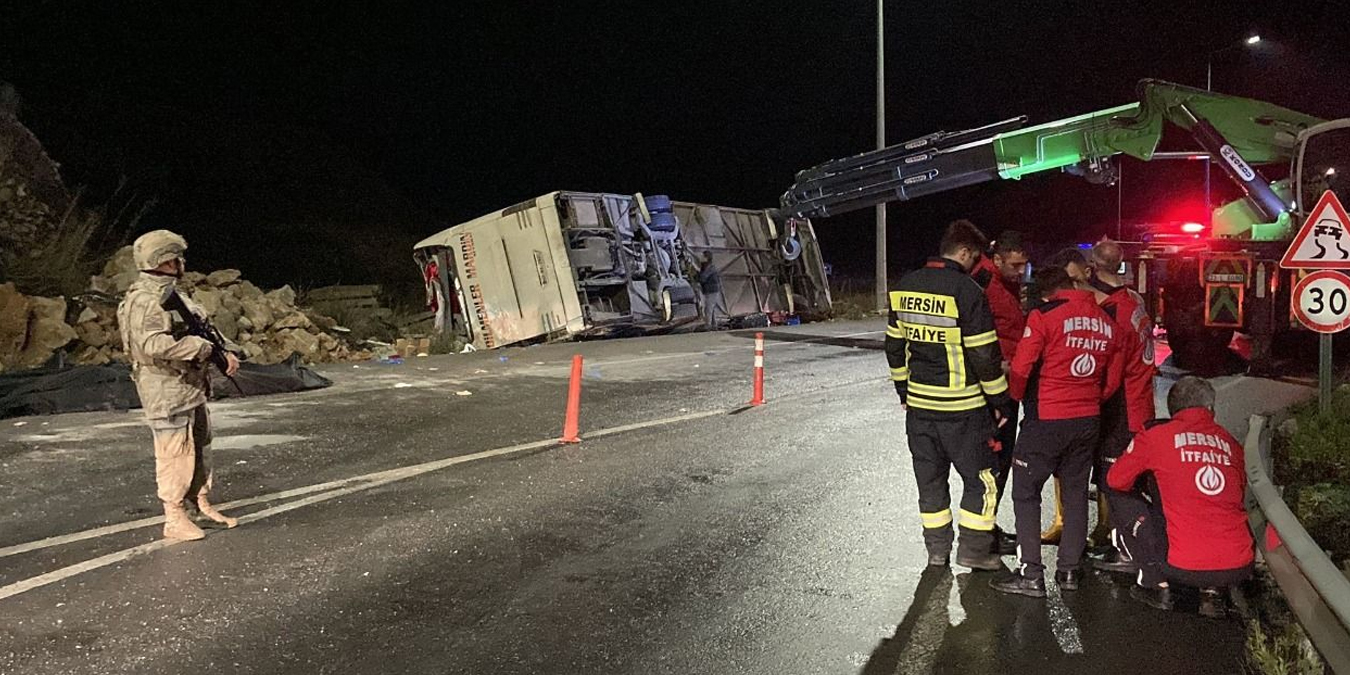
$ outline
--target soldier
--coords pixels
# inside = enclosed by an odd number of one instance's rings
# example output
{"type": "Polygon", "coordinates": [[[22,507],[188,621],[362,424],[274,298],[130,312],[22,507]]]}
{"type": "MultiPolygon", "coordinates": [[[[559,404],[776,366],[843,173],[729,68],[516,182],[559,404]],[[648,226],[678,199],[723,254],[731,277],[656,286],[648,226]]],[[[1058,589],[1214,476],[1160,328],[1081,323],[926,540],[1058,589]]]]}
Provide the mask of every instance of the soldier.
{"type": "MultiPolygon", "coordinates": [[[[118,308],[118,321],[123,342],[132,365],[133,377],[154,440],[157,492],[165,511],[164,536],[173,540],[200,540],[206,535],[189,517],[185,503],[210,520],[232,528],[238,521],[217,511],[207,498],[213,482],[208,453],[212,436],[207,406],[210,384],[207,360],[215,346],[203,338],[192,336],[175,337],[173,316],[159,305],[163,292],[185,274],[185,239],[164,229],[145,233],[133,243],[133,258],[141,273],[118,308]]],[[[227,352],[228,376],[234,376],[240,362],[227,352]]],[[[195,305],[188,305],[192,312],[202,314],[195,305]]]]}
{"type": "Polygon", "coordinates": [[[926,266],[905,276],[890,297],[891,311],[885,346],[895,388],[906,411],[906,431],[919,493],[919,505],[929,566],[947,566],[954,536],[948,483],[950,470],[954,467],[964,483],[960,506],[960,533],[956,561],[959,565],[981,570],[1003,569],[993,538],[997,503],[995,440],[998,426],[1006,422],[1008,381],[1002,370],[995,323],[985,295],[969,274],[989,242],[972,223],[962,220],[950,224],[941,242],[940,257],[930,259],[926,266]]]}

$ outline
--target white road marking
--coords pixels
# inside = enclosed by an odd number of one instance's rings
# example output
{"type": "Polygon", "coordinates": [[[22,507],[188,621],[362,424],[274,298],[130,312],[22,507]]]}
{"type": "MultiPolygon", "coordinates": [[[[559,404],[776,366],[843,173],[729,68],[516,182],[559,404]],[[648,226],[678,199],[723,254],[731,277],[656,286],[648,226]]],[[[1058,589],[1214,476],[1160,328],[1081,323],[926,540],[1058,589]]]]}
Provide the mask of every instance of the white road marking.
{"type": "Polygon", "coordinates": [[[0,588],[0,600],[89,571],[121,562],[133,557],[170,546],[176,542],[165,539],[156,541],[112,553],[26,579],[0,588]]]}
{"type": "Polygon", "coordinates": [[[1077,623],[1070,608],[1064,604],[1060,588],[1057,584],[1048,584],[1048,595],[1046,601],[1046,608],[1051,630],[1062,652],[1066,654],[1083,654],[1085,650],[1078,627],[1077,623]]]}
{"type": "MultiPolygon", "coordinates": [[[[0,558],[6,557],[156,525],[164,523],[162,515],[93,528],[73,533],[54,536],[0,548],[0,558]]],[[[346,487],[352,484],[378,480],[394,469],[290,489],[217,504],[217,508],[229,510],[346,487]]],[[[642,428],[656,424],[666,424],[722,414],[728,410],[717,410],[616,427],[583,434],[583,438],[604,436],[642,428]]],[[[881,380],[886,378],[866,378],[856,381],[816,388],[772,398],[777,401],[822,393],[835,389],[881,380]]],[[[663,355],[639,360],[659,360],[688,357],[688,353],[663,355]]],[[[616,365],[633,361],[609,362],[605,365],[616,365]]],[[[216,444],[226,440],[222,437],[216,444]]],[[[553,441],[540,441],[546,444],[553,441]]]]}
{"type": "MultiPolygon", "coordinates": [[[[378,472],[356,477],[253,498],[220,506],[238,506],[245,501],[256,503],[316,491],[320,493],[239,517],[240,523],[249,523],[310,505],[410,478],[455,465],[531,450],[548,448],[558,445],[556,438],[505,447],[378,472]],[[321,491],[326,487],[338,487],[327,491],[321,491]]],[[[90,571],[122,562],[131,558],[179,543],[162,539],[101,556],[0,587],[1,600],[90,571]]],[[[96,536],[94,532],[110,533],[161,522],[163,518],[151,518],[34,542],[5,549],[5,555],[21,552],[13,549],[31,550],[96,536]]],[[[620,433],[727,414],[730,410],[721,409],[694,413],[603,429],[584,435],[582,439],[603,437],[620,433]]]]}

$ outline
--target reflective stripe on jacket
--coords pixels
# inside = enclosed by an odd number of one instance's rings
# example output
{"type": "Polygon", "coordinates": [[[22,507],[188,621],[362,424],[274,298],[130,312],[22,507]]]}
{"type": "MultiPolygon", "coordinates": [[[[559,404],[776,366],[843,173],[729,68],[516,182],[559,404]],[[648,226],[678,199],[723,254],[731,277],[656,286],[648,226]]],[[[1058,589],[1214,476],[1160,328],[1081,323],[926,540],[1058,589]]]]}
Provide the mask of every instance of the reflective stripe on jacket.
{"type": "Polygon", "coordinates": [[[885,345],[892,378],[904,402],[912,409],[941,413],[969,411],[989,405],[1002,406],[1007,400],[1008,383],[1001,366],[1002,360],[993,318],[983,291],[955,262],[938,258],[902,278],[896,291],[890,292],[890,313],[885,345]]]}

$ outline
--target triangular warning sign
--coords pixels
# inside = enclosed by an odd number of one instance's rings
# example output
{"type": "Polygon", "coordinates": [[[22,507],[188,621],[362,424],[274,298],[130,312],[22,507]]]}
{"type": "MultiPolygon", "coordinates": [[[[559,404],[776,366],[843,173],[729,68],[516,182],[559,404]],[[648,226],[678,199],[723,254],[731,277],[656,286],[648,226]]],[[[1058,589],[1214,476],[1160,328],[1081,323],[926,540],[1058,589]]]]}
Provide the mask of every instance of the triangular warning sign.
{"type": "Polygon", "coordinates": [[[1281,261],[1280,266],[1287,269],[1350,269],[1350,218],[1334,193],[1328,189],[1322,196],[1309,214],[1281,261]]]}

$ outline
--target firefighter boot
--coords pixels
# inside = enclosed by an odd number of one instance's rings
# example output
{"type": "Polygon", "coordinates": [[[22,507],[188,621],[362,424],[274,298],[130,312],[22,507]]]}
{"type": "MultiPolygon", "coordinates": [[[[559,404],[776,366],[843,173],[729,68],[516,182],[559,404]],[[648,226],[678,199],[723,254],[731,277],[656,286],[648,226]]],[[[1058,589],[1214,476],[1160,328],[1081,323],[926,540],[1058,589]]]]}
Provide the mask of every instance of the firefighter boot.
{"type": "Polygon", "coordinates": [[[1105,494],[1099,491],[1097,495],[1098,514],[1096,526],[1089,536],[1089,548],[1098,548],[1111,547],[1114,543],[1111,535],[1112,529],[1110,522],[1110,509],[1105,494]]]}
{"type": "Polygon", "coordinates": [[[205,538],[204,532],[195,524],[191,521],[182,505],[164,503],[165,519],[163,534],[164,538],[186,541],[200,540],[205,538]]]}
{"type": "Polygon", "coordinates": [[[1059,545],[1062,535],[1063,525],[1062,490],[1060,479],[1056,477],[1054,478],[1055,500],[1055,513],[1051,526],[1046,530],[1041,533],[1041,543],[1048,545],[1059,545]]]}
{"type": "Polygon", "coordinates": [[[953,542],[954,534],[950,524],[944,527],[932,528],[925,528],[923,532],[925,545],[928,552],[928,565],[936,567],[945,567],[948,563],[953,542]]]}
{"type": "Polygon", "coordinates": [[[957,564],[974,570],[997,571],[1006,569],[999,555],[990,551],[994,540],[992,531],[982,531],[961,527],[956,560],[957,564]]]}
{"type": "Polygon", "coordinates": [[[228,528],[233,528],[237,526],[238,522],[236,518],[226,516],[216,509],[209,501],[206,494],[202,493],[197,498],[197,506],[200,513],[215,523],[221,524],[228,528]]]}

